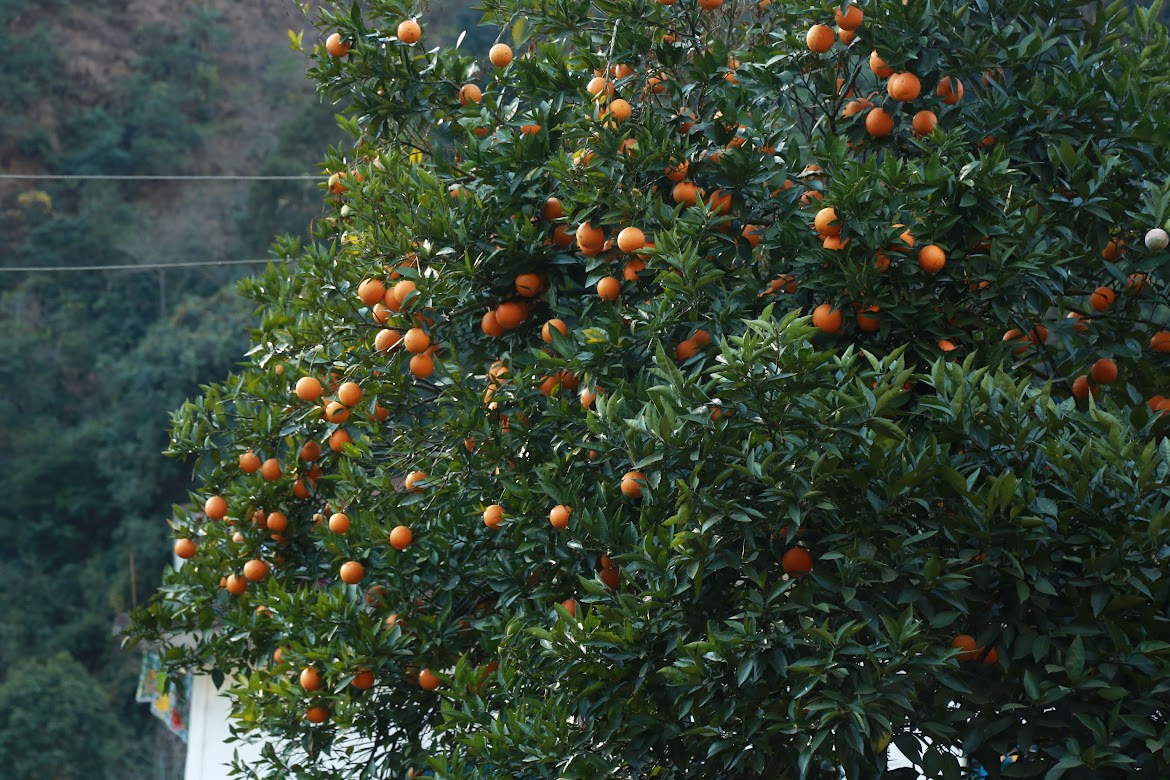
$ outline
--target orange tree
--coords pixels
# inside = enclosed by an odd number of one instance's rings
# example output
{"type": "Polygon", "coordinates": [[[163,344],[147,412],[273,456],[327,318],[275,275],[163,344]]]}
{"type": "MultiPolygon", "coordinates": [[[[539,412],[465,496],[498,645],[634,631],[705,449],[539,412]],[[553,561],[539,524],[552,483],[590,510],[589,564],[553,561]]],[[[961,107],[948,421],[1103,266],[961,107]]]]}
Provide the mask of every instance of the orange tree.
{"type": "Polygon", "coordinates": [[[414,776],[756,778],[881,775],[891,741],[928,777],[958,777],[977,768],[1011,776],[1164,777],[1170,769],[1170,590],[1167,586],[1170,353],[1166,244],[1170,47],[1153,9],[1027,0],[873,2],[841,8],[815,2],[487,0],[486,21],[502,31],[488,58],[427,46],[426,18],[402,0],[321,11],[313,74],[325,94],[345,105],[355,148],[328,155],[327,209],[312,246],[276,245],[292,263],[242,283],[262,317],[245,367],[174,414],[172,454],[198,459],[197,506],[174,521],[178,552],[189,560],[138,619],[136,637],[168,643],[168,664],[208,668],[229,681],[238,730],[270,741],[262,762],[237,769],[244,777],[414,776]]]}

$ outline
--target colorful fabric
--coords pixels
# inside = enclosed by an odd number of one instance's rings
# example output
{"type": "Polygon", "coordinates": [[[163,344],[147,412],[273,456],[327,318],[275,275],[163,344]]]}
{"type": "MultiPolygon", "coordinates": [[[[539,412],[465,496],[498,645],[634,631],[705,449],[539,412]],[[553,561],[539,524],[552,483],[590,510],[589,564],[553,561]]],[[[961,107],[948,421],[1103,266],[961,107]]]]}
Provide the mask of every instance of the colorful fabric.
{"type": "Polygon", "coordinates": [[[136,700],[141,703],[149,703],[153,714],[165,723],[168,730],[186,742],[188,735],[188,723],[192,685],[192,677],[189,673],[168,677],[162,673],[161,658],[157,652],[149,651],[144,653],[136,695],[136,700]]]}

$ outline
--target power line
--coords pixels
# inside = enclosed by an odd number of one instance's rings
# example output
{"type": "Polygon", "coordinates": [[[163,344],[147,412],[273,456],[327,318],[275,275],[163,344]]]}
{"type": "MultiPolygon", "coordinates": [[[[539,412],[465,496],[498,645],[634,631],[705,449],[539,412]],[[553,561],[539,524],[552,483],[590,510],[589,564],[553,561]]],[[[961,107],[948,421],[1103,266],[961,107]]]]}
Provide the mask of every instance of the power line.
{"type": "Polygon", "coordinates": [[[326,177],[319,175],[118,175],[96,174],[85,175],[81,174],[22,174],[0,173],[0,179],[15,180],[117,180],[172,181],[272,181],[314,180],[321,181],[326,177]]]}
{"type": "Polygon", "coordinates": [[[85,271],[132,270],[179,268],[214,266],[266,263],[285,263],[291,260],[286,258],[260,258],[212,261],[201,261],[170,263],[155,263],[54,267],[0,267],[0,272],[62,272],[85,271]]]}

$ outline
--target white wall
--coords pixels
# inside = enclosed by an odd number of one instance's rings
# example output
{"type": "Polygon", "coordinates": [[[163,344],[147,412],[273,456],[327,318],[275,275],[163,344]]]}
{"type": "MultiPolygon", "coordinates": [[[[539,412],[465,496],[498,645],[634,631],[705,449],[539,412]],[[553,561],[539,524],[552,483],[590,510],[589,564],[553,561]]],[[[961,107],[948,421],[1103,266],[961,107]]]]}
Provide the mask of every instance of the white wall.
{"type": "Polygon", "coordinates": [[[188,736],[185,780],[227,780],[234,753],[238,751],[242,760],[250,762],[259,757],[260,747],[241,742],[225,743],[230,734],[230,703],[226,697],[219,695],[209,675],[196,675],[193,680],[190,712],[188,724],[188,736]]]}

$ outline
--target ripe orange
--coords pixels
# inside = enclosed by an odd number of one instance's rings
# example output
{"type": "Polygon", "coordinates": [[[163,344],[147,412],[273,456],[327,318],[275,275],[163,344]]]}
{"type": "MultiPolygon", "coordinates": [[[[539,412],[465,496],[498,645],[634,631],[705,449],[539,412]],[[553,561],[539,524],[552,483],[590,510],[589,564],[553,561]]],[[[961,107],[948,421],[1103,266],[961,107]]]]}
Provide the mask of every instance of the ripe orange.
{"type": "Polygon", "coordinates": [[[342,424],[348,420],[350,413],[348,409],[338,401],[329,401],[326,405],[324,411],[324,419],[328,422],[334,424],[342,424]]]}
{"type": "Polygon", "coordinates": [[[908,102],[917,99],[921,93],[921,83],[918,77],[908,72],[900,72],[890,77],[887,86],[888,93],[892,99],[901,102],[908,102]]]}
{"type": "Polygon", "coordinates": [[[849,46],[857,39],[857,35],[852,31],[837,27],[837,33],[838,39],[843,46],[849,46]]]}
{"type": "Polygon", "coordinates": [[[348,432],[341,428],[339,428],[329,435],[329,446],[331,450],[338,453],[342,452],[345,444],[351,442],[352,440],[348,432]]]}
{"type": "Polygon", "coordinates": [[[577,227],[575,234],[576,241],[579,247],[583,249],[592,248],[600,249],[605,243],[605,233],[603,228],[592,226],[590,222],[586,221],[577,227]]]}
{"type": "Polygon", "coordinates": [[[559,199],[555,197],[548,197],[542,211],[543,218],[547,221],[553,221],[564,217],[564,212],[563,207],[559,199]]]}
{"type": "Polygon", "coordinates": [[[1093,381],[1099,384],[1112,384],[1117,380],[1119,372],[1116,364],[1112,359],[1103,358],[1096,361],[1092,366],[1090,370],[1090,375],[1093,381]]]}
{"type": "Polygon", "coordinates": [[[843,30],[852,32],[857,30],[862,24],[864,20],[864,15],[861,9],[857,6],[850,4],[844,14],[839,8],[835,10],[835,20],[837,25],[843,30]]]}
{"type": "Polygon", "coordinates": [[[603,568],[597,575],[600,580],[611,589],[617,589],[620,584],[620,574],[619,569],[615,568],[603,568]]]}
{"type": "Polygon", "coordinates": [[[430,347],[431,341],[429,335],[421,328],[416,327],[408,330],[403,339],[404,347],[410,352],[416,354],[424,353],[430,347]]]}
{"type": "Polygon", "coordinates": [[[343,564],[340,568],[339,574],[340,578],[345,584],[356,585],[364,578],[365,572],[364,566],[360,562],[351,560],[343,564]]]}
{"type": "Polygon", "coordinates": [[[681,162],[668,164],[665,170],[665,174],[668,179],[673,182],[680,182],[684,180],[689,170],[689,162],[683,159],[681,162]]]}
{"type": "Polygon", "coordinates": [[[384,283],[378,279],[368,278],[360,283],[358,289],[358,296],[362,303],[368,306],[372,306],[381,302],[384,298],[386,291],[384,283]]]}
{"type": "Polygon", "coordinates": [[[617,245],[619,250],[625,253],[633,253],[644,247],[646,243],[646,238],[644,233],[641,229],[632,226],[627,227],[620,231],[617,237],[617,245]]]}
{"type": "Polygon", "coordinates": [[[306,710],[305,717],[310,723],[319,724],[325,722],[330,717],[330,712],[328,708],[321,705],[317,705],[306,710]]]}
{"type": "Polygon", "coordinates": [[[644,473],[636,470],[627,472],[622,478],[620,484],[621,491],[625,497],[633,499],[642,497],[643,493],[643,486],[646,482],[646,477],[644,473]]]}
{"type": "Polygon", "coordinates": [[[335,32],[328,37],[325,44],[326,50],[332,57],[339,58],[346,56],[350,50],[350,44],[342,40],[340,34],[335,32]]]}
{"type": "Polygon", "coordinates": [[[576,617],[578,605],[576,600],[570,598],[563,601],[562,605],[571,617],[576,617]]]}
{"type": "Polygon", "coordinates": [[[863,111],[872,107],[871,101],[865,98],[860,98],[847,102],[842,110],[842,116],[847,118],[855,115],[863,111]]]}
{"type": "Polygon", "coordinates": [[[319,459],[321,455],[321,449],[320,444],[313,440],[310,440],[305,442],[300,451],[298,456],[303,460],[309,462],[315,461],[319,459]]]}
{"type": "Polygon", "coordinates": [[[620,98],[612,101],[609,105],[608,114],[620,123],[629,120],[632,114],[632,108],[628,102],[620,98]]]}
{"type": "Polygon", "coordinates": [[[558,530],[562,530],[567,527],[571,512],[571,508],[561,505],[557,505],[549,512],[549,520],[551,525],[558,530]]]}
{"type": "Polygon", "coordinates": [[[299,679],[299,683],[304,690],[311,692],[319,690],[323,684],[319,671],[313,667],[306,667],[300,672],[299,679]]]}
{"type": "Polygon", "coordinates": [[[351,407],[357,405],[362,400],[362,391],[359,385],[351,381],[343,383],[338,389],[337,394],[338,400],[346,406],[351,407]]]}
{"type": "Polygon", "coordinates": [[[694,206],[697,202],[699,195],[698,189],[694,183],[687,181],[681,181],[674,185],[672,189],[672,199],[677,203],[686,206],[694,206]]]}
{"type": "Polygon", "coordinates": [[[462,86],[459,91],[459,100],[462,105],[467,105],[470,103],[480,103],[482,100],[482,91],[477,85],[468,83],[462,86]]]}
{"type": "Polygon", "coordinates": [[[502,506],[497,504],[487,506],[483,513],[483,521],[486,526],[492,529],[498,528],[504,518],[504,510],[502,506]]]}
{"type": "Polygon", "coordinates": [[[816,24],[809,29],[806,38],[806,42],[809,49],[815,53],[819,54],[828,52],[833,47],[836,37],[833,31],[829,26],[822,24],[816,24]]]}
{"type": "Polygon", "coordinates": [[[190,559],[195,555],[197,547],[196,543],[191,538],[180,538],[175,541],[174,546],[174,554],[181,559],[190,559]]]}
{"type": "Polygon", "coordinates": [[[400,525],[393,528],[389,535],[389,539],[391,546],[397,550],[402,551],[409,547],[413,540],[413,534],[410,528],[404,525],[400,525]]]}
{"type": "Polygon", "coordinates": [[[420,471],[414,471],[407,475],[404,481],[404,488],[409,492],[419,493],[424,492],[425,488],[420,486],[416,488],[416,484],[423,482],[427,480],[427,473],[420,471]]]}
{"type": "Polygon", "coordinates": [[[965,662],[975,660],[978,656],[980,651],[977,645],[974,637],[968,634],[960,634],[953,639],[951,643],[952,648],[963,650],[958,656],[959,662],[965,662]]]}
{"type": "Polygon", "coordinates": [[[835,309],[827,302],[816,307],[813,311],[811,320],[811,324],[825,333],[835,334],[840,331],[843,321],[843,314],[839,309],[835,309]]]}
{"type": "Polygon", "coordinates": [[[514,284],[515,289],[517,293],[525,297],[533,297],[539,294],[543,287],[543,281],[539,274],[533,273],[525,273],[516,277],[514,284]]]}
{"type": "Polygon", "coordinates": [[[835,209],[831,207],[825,207],[818,211],[814,219],[814,228],[822,237],[835,236],[840,234],[842,227],[835,209]]]}
{"type": "Polygon", "coordinates": [[[210,496],[205,502],[204,513],[207,518],[213,520],[221,520],[226,516],[228,508],[227,502],[222,496],[210,496]]]}
{"type": "Polygon", "coordinates": [[[300,400],[308,402],[316,401],[322,395],[323,389],[320,381],[313,377],[303,377],[297,381],[294,389],[295,393],[300,400]]]}
{"type": "Polygon", "coordinates": [[[931,134],[938,125],[938,119],[935,113],[928,110],[921,110],[914,115],[912,122],[912,128],[916,135],[921,136],[926,136],[931,134]]]}
{"type": "Polygon", "coordinates": [[[783,570],[791,577],[801,577],[811,572],[813,565],[813,560],[811,555],[806,548],[794,547],[786,551],[782,556],[781,563],[783,570]]]}
{"type": "Polygon", "coordinates": [[[490,48],[489,53],[489,61],[495,66],[501,68],[505,67],[511,63],[513,59],[513,52],[510,46],[502,43],[497,43],[490,48]]]}
{"type": "Polygon", "coordinates": [[[859,327],[863,332],[872,333],[880,331],[881,320],[876,317],[870,315],[871,312],[875,313],[880,311],[880,307],[875,305],[867,308],[856,315],[856,321],[859,327]]]}
{"type": "Polygon", "coordinates": [[[418,682],[421,688],[428,691],[436,690],[440,686],[441,680],[428,669],[422,669],[418,676],[418,682]]]}
{"type": "Polygon", "coordinates": [[[347,514],[339,512],[331,515],[328,521],[328,526],[331,531],[337,534],[344,534],[350,529],[350,519],[347,514]]]}
{"type": "Polygon", "coordinates": [[[1152,351],[1165,353],[1170,351],[1170,331],[1164,330],[1153,333],[1150,339],[1150,347],[1152,351]]]}
{"type": "Polygon", "coordinates": [[[921,248],[918,255],[918,264],[923,271],[933,274],[942,270],[946,263],[946,256],[944,251],[936,245],[930,244],[921,248]]]}
{"type": "Polygon", "coordinates": [[[367,669],[361,669],[354,676],[350,683],[352,687],[358,690],[366,690],[372,687],[375,682],[375,677],[372,671],[367,669]]]}
{"type": "Polygon", "coordinates": [[[263,580],[268,572],[268,564],[261,560],[255,558],[244,563],[243,574],[246,579],[253,582],[257,582],[263,580]]]}
{"type": "Polygon", "coordinates": [[[288,527],[288,519],[285,513],[278,511],[274,511],[265,517],[265,523],[268,530],[279,533],[286,531],[288,527]]]}
{"type": "Polygon", "coordinates": [[[612,302],[619,299],[621,292],[621,284],[615,277],[607,276],[599,280],[596,287],[598,296],[603,300],[612,302]]]}
{"type": "Polygon", "coordinates": [[[552,331],[555,330],[560,332],[564,336],[568,336],[568,331],[567,326],[564,321],[558,318],[554,318],[547,321],[542,327],[542,339],[547,343],[553,343],[553,338],[552,331]]]}
{"type": "Polygon", "coordinates": [[[1088,377],[1084,374],[1074,379],[1072,386],[1072,393],[1075,398],[1079,400],[1087,400],[1090,394],[1096,396],[1096,388],[1090,384],[1088,377]]]}
{"type": "Polygon", "coordinates": [[[707,11],[715,10],[721,7],[723,3],[723,0],[698,0],[698,5],[704,10],[709,10],[707,11]]]}
{"type": "Polygon", "coordinates": [[[707,197],[707,205],[710,211],[716,214],[726,214],[730,209],[732,199],[731,194],[720,190],[716,190],[707,197]]]}
{"type": "Polygon", "coordinates": [[[1097,288],[1090,296],[1090,305],[1096,312],[1105,312],[1114,301],[1116,296],[1114,291],[1110,288],[1102,286],[1097,288]]]}
{"type": "Polygon", "coordinates": [[[882,108],[878,107],[872,109],[866,114],[865,125],[867,131],[872,137],[879,138],[886,137],[892,134],[894,127],[894,121],[892,116],[882,108]]]}
{"type": "Polygon", "coordinates": [[[958,349],[954,342],[948,339],[941,339],[936,343],[939,349],[944,352],[949,352],[958,349]]]}
{"type": "Polygon", "coordinates": [[[393,302],[398,306],[392,310],[396,311],[400,310],[402,305],[410,294],[417,291],[417,286],[414,281],[407,279],[403,279],[396,284],[392,289],[393,302]]]}
{"type": "Polygon", "coordinates": [[[420,379],[424,379],[430,376],[434,373],[435,367],[434,361],[430,354],[417,354],[412,357],[409,362],[409,370],[413,376],[420,379]]]}
{"type": "Polygon", "coordinates": [[[687,339],[680,342],[676,348],[676,359],[681,362],[687,360],[697,354],[700,348],[698,344],[692,339],[687,339]]]}
{"type": "Polygon", "coordinates": [[[964,88],[962,82],[957,78],[948,77],[941,78],[936,88],[936,94],[942,98],[942,102],[947,105],[954,105],[961,101],[964,95],[964,88]]]}
{"type": "Polygon", "coordinates": [[[869,66],[872,72],[880,78],[887,78],[893,74],[893,69],[889,67],[886,63],[878,54],[876,50],[872,50],[869,60],[869,66]]]}
{"type": "Polygon", "coordinates": [[[404,20],[398,25],[397,32],[397,36],[400,41],[409,45],[418,42],[421,36],[421,26],[414,20],[404,20]]]}
{"type": "Polygon", "coordinates": [[[522,304],[514,302],[504,302],[495,310],[495,318],[500,327],[507,329],[512,329],[519,325],[527,316],[527,311],[522,304]]]}
{"type": "Polygon", "coordinates": [[[247,580],[243,577],[233,573],[227,576],[224,585],[227,591],[232,595],[241,595],[247,590],[247,580]]]}
{"type": "Polygon", "coordinates": [[[390,329],[381,329],[375,337],[374,346],[376,351],[386,351],[394,347],[401,339],[401,335],[398,331],[390,329]]]}

